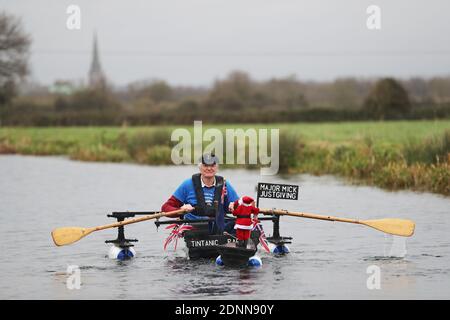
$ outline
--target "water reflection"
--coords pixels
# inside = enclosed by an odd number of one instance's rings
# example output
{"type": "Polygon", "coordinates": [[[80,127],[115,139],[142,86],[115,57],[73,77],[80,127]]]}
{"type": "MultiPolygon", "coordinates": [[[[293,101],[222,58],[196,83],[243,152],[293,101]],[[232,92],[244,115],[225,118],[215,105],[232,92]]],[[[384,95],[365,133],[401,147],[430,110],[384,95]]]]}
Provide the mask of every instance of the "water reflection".
{"type": "Polygon", "coordinates": [[[382,286],[383,290],[395,295],[401,292],[407,292],[411,293],[415,291],[415,286],[416,280],[413,275],[415,271],[415,265],[410,261],[406,259],[392,259],[388,260],[382,260],[378,262],[379,267],[380,266],[382,274],[382,286]]]}
{"type": "Polygon", "coordinates": [[[169,275],[174,282],[171,291],[176,294],[179,294],[190,297],[201,296],[224,296],[247,295],[255,293],[263,275],[261,268],[236,268],[216,266],[214,261],[203,259],[192,261],[185,258],[175,258],[167,260],[167,266],[170,271],[169,275]]]}

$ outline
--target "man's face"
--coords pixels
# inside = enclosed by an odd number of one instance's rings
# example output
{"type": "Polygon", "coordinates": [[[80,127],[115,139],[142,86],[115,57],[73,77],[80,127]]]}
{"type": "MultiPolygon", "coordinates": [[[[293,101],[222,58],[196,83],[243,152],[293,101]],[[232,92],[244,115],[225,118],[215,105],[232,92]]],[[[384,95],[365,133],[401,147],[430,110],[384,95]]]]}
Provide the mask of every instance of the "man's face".
{"type": "Polygon", "coordinates": [[[217,172],[218,168],[217,164],[210,165],[202,164],[200,167],[200,171],[201,175],[207,178],[211,178],[215,176],[217,172]]]}

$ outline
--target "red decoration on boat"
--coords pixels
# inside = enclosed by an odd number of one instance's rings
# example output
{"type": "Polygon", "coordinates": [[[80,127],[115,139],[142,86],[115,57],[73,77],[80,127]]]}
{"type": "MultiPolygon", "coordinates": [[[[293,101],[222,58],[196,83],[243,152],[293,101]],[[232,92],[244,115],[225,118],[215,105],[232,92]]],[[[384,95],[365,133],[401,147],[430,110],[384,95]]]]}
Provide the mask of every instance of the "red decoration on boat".
{"type": "Polygon", "coordinates": [[[262,246],[266,251],[266,252],[270,253],[270,250],[268,246],[268,242],[267,242],[265,234],[262,227],[260,223],[256,223],[254,226],[254,229],[257,229],[260,233],[259,240],[262,246]]]}
{"type": "Polygon", "coordinates": [[[184,231],[193,229],[193,225],[182,224],[180,225],[175,223],[168,226],[164,229],[172,229],[171,233],[169,235],[164,242],[164,249],[165,251],[167,247],[170,242],[171,242],[175,239],[174,251],[175,249],[176,251],[178,239],[183,237],[184,235],[184,231]]]}

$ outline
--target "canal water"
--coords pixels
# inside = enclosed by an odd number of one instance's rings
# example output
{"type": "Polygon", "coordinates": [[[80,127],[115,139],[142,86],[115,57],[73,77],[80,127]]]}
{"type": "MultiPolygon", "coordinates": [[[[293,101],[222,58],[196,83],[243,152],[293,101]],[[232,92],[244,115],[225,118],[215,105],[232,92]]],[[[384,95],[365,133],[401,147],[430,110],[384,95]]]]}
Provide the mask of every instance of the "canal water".
{"type": "MultiPolygon", "coordinates": [[[[262,199],[260,207],[272,207],[351,218],[366,219],[393,217],[413,219],[417,223],[415,235],[411,238],[393,237],[364,226],[291,217],[281,217],[281,235],[293,237],[290,255],[274,256],[259,251],[264,266],[256,269],[238,269],[219,267],[212,261],[191,261],[186,258],[183,240],[175,251],[172,245],[164,252],[162,243],[169,233],[161,226],[158,231],[151,220],[126,227],[126,236],[140,239],[135,245],[137,256],[134,260],[122,262],[107,259],[108,245],[103,241],[116,238],[116,228],[97,232],[69,246],[55,247],[49,234],[53,228],[64,226],[90,227],[114,222],[105,216],[113,211],[158,210],[183,179],[190,177],[198,169],[190,166],[166,166],[156,167],[127,164],[93,163],[71,161],[61,157],[36,157],[9,155],[0,157],[0,227],[2,254],[0,261],[0,299],[446,299],[450,298],[450,199],[439,195],[406,191],[392,192],[365,186],[355,186],[331,176],[319,177],[304,175],[261,177],[259,171],[225,170],[220,172],[232,183],[239,194],[255,196],[255,187],[258,182],[295,184],[300,186],[299,201],[262,199]],[[80,289],[68,289],[67,280],[71,278],[67,272],[69,266],[78,266],[81,283],[80,289]]],[[[271,223],[264,222],[266,233],[271,234],[271,223]]]]}

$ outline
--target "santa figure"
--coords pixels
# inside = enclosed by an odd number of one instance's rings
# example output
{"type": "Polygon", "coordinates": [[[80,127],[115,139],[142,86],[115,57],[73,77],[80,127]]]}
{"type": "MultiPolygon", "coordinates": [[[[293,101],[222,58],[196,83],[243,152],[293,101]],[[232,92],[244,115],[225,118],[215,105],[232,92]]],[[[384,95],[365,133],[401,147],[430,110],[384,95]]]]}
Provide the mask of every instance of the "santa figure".
{"type": "Polygon", "coordinates": [[[259,208],[255,207],[254,199],[247,196],[245,196],[234,202],[234,211],[231,213],[237,218],[235,224],[236,234],[238,241],[237,245],[240,247],[246,247],[250,237],[251,231],[256,223],[258,223],[257,216],[259,212],[259,208]],[[253,214],[253,219],[251,218],[253,214]]]}

